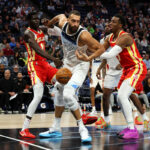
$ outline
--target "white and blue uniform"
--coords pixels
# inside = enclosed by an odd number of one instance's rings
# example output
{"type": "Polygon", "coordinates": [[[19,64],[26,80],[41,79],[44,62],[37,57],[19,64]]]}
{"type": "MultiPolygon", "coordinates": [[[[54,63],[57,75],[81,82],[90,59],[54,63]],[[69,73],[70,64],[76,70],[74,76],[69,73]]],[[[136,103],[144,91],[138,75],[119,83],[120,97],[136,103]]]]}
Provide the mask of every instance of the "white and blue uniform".
{"type": "Polygon", "coordinates": [[[62,29],[61,36],[62,43],[63,47],[63,51],[64,55],[63,62],[64,63],[63,67],[67,68],[72,72],[72,76],[68,83],[62,87],[63,86],[58,83],[56,83],[56,86],[59,90],[56,95],[55,101],[54,101],[56,106],[62,106],[66,105],[73,111],[77,110],[79,108],[79,104],[77,102],[78,99],[77,98],[75,92],[76,94],[76,89],[82,85],[85,79],[89,69],[89,62],[84,62],[80,60],[78,60],[75,54],[76,49],[77,50],[86,52],[85,51],[87,50],[87,45],[85,45],[81,47],[78,45],[78,41],[80,36],[82,32],[87,31],[81,26],[80,25],[76,33],[72,34],[68,34],[67,31],[68,27],[68,23],[65,23],[62,29]]]}

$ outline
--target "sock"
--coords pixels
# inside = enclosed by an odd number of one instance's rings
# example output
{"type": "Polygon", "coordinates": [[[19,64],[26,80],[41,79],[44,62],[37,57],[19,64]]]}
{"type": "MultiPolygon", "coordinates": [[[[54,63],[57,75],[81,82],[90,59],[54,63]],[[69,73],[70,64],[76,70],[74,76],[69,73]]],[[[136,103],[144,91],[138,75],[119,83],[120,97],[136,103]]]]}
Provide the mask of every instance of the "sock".
{"type": "Polygon", "coordinates": [[[132,122],[128,122],[128,128],[133,129],[134,129],[134,123],[132,122]]]}
{"type": "Polygon", "coordinates": [[[143,120],[145,120],[149,121],[149,119],[146,114],[145,112],[142,116],[143,120]]]}
{"type": "Polygon", "coordinates": [[[61,118],[56,118],[55,116],[54,122],[52,126],[54,128],[59,129],[60,127],[61,118]]]}
{"type": "Polygon", "coordinates": [[[102,112],[101,111],[100,116],[104,118],[104,113],[102,112]]]}
{"type": "Polygon", "coordinates": [[[138,114],[136,110],[134,113],[134,118],[138,117],[138,114]]]}
{"type": "Polygon", "coordinates": [[[92,112],[95,111],[96,111],[95,106],[92,106],[92,112]]]}
{"type": "Polygon", "coordinates": [[[84,124],[83,123],[82,119],[78,120],[77,119],[77,124],[79,127],[80,128],[85,128],[84,124]]]}
{"type": "Polygon", "coordinates": [[[28,128],[29,128],[29,127],[31,120],[32,119],[27,118],[26,117],[23,125],[22,130],[22,131],[28,128]]]}
{"type": "Polygon", "coordinates": [[[104,116],[105,121],[106,123],[110,123],[110,119],[109,116],[104,116]]]}

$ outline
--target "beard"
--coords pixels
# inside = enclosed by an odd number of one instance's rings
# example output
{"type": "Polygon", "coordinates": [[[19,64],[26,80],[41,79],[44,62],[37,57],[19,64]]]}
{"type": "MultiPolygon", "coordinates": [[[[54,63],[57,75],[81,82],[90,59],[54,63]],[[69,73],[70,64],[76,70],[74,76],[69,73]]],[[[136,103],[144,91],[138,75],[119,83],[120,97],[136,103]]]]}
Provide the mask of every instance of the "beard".
{"type": "Polygon", "coordinates": [[[78,28],[79,27],[71,27],[69,24],[68,28],[70,32],[70,33],[74,33],[77,32],[78,28]]]}

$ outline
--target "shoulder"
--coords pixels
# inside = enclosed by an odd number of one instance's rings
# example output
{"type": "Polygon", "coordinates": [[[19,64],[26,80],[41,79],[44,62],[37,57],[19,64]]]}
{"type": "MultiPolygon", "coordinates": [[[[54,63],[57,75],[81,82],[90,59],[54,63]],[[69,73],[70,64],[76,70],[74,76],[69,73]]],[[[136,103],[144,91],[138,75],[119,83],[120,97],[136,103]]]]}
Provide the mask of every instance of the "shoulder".
{"type": "Polygon", "coordinates": [[[89,38],[93,36],[86,30],[85,30],[81,33],[80,38],[82,40],[84,40],[89,38]]]}

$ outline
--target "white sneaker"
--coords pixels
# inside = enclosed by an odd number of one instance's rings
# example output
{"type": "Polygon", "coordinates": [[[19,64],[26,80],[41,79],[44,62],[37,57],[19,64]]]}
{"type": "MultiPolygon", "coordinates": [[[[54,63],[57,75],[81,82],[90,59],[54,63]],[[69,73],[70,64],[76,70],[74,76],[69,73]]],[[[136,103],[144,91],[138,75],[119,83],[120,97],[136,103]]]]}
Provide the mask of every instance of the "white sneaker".
{"type": "Polygon", "coordinates": [[[97,111],[96,110],[92,110],[92,112],[88,115],[91,116],[97,116],[97,111]]]}
{"type": "Polygon", "coordinates": [[[79,127],[79,132],[81,137],[81,141],[82,143],[91,142],[92,141],[92,137],[90,136],[89,135],[88,130],[84,127],[80,128],[79,127]]]}

